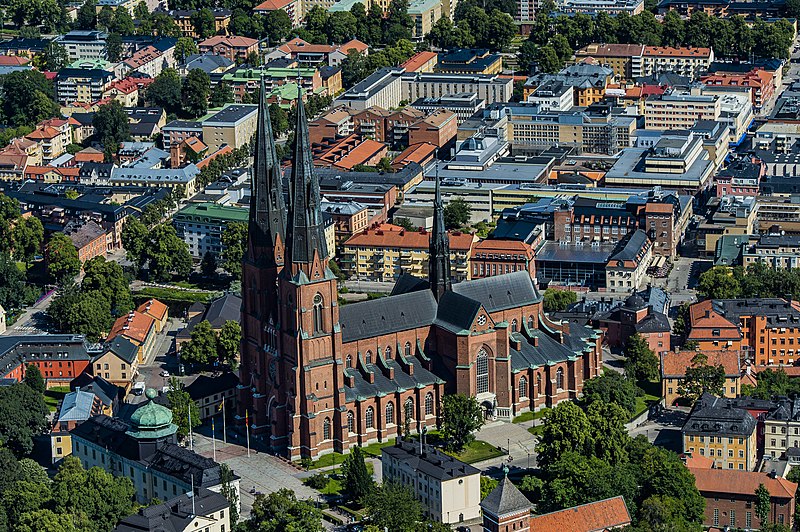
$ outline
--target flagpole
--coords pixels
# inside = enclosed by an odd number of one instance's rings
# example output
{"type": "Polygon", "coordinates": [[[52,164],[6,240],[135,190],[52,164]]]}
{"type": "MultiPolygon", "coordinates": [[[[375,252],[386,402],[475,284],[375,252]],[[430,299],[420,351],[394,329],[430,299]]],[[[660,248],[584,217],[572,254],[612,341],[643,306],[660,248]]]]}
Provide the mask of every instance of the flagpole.
{"type": "Polygon", "coordinates": [[[246,430],[246,434],[247,454],[248,458],[250,457],[250,453],[249,432],[249,419],[247,409],[246,411],[245,420],[246,430]]]}
{"type": "Polygon", "coordinates": [[[222,404],[223,428],[223,443],[227,445],[226,424],[225,404],[225,400],[223,395],[222,404]]]}
{"type": "Polygon", "coordinates": [[[188,412],[188,419],[190,444],[190,450],[194,451],[193,450],[193,435],[192,431],[191,410],[191,402],[187,404],[188,412]]]}
{"type": "Polygon", "coordinates": [[[216,449],[215,440],[216,442],[215,435],[215,427],[214,418],[212,415],[212,443],[213,455],[213,459],[216,463],[216,449]]]}

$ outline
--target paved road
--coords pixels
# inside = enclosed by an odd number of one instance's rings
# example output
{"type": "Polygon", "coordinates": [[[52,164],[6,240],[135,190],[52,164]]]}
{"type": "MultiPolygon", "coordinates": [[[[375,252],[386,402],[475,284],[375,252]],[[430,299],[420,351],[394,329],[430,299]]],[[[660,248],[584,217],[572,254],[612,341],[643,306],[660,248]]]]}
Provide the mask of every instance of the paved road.
{"type": "Polygon", "coordinates": [[[367,280],[347,280],[344,284],[350,291],[361,292],[390,293],[395,283],[393,282],[365,281],[367,280]]]}
{"type": "Polygon", "coordinates": [[[56,292],[53,291],[34,305],[27,308],[23,314],[18,318],[14,324],[7,328],[5,335],[38,335],[47,333],[47,318],[46,313],[47,309],[53,300],[56,292]]]}

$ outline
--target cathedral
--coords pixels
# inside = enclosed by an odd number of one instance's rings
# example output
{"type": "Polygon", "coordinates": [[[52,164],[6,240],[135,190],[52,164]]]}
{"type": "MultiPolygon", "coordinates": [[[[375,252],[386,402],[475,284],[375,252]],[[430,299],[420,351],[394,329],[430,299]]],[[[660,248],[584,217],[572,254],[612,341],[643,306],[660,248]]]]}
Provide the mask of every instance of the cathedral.
{"type": "Polygon", "coordinates": [[[327,265],[331,258],[325,241],[318,180],[314,174],[306,116],[302,99],[298,97],[295,139],[288,193],[284,195],[282,177],[262,81],[250,204],[248,242],[242,270],[242,342],[238,418],[249,422],[251,438],[292,459],[315,458],[328,452],[346,452],[353,446],[385,441],[401,433],[437,427],[443,394],[461,393],[477,398],[487,417],[509,420],[522,412],[537,409],[579,396],[585,380],[601,373],[601,333],[594,329],[551,321],[542,311],[542,298],[527,271],[451,284],[449,245],[443,217],[443,206],[437,181],[428,281],[401,275],[389,297],[339,306],[337,280],[327,265]]]}

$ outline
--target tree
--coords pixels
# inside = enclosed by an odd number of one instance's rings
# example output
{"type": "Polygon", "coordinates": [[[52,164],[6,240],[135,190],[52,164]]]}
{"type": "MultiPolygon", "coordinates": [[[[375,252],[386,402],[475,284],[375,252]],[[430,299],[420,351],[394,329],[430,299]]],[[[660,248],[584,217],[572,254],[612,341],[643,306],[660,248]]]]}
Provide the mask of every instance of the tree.
{"type": "Polygon", "coordinates": [[[27,71],[15,71],[0,78],[2,85],[4,97],[0,103],[5,121],[15,127],[26,125],[29,126],[58,115],[60,107],[53,101],[54,93],[53,84],[41,72],[34,70],[27,71]]]}
{"type": "Polygon", "coordinates": [[[56,72],[65,67],[69,62],[69,57],[65,47],[55,42],[49,42],[43,53],[34,57],[33,62],[36,67],[42,70],[56,72]]]}
{"type": "Polygon", "coordinates": [[[181,93],[183,104],[183,111],[189,116],[193,118],[199,117],[206,113],[208,106],[208,101],[210,94],[210,77],[206,72],[200,69],[192,69],[183,82],[181,93]]]}
{"type": "Polygon", "coordinates": [[[591,441],[594,448],[593,455],[609,463],[615,464],[627,461],[627,455],[626,446],[629,440],[625,425],[628,421],[630,416],[627,410],[615,403],[608,403],[600,401],[594,401],[587,407],[586,416],[592,431],[591,441]]]}
{"type": "Polygon", "coordinates": [[[165,109],[168,114],[176,114],[181,108],[181,80],[177,71],[171,68],[167,68],[157,75],[153,82],[149,85],[146,91],[146,100],[151,103],[165,109]]]}
{"type": "Polygon", "coordinates": [[[109,28],[110,32],[119,34],[120,35],[135,35],[135,25],[132,17],[130,13],[127,9],[116,9],[111,24],[109,28]]]}
{"type": "Polygon", "coordinates": [[[535,503],[541,499],[541,494],[543,487],[543,482],[539,477],[531,475],[525,475],[521,480],[518,486],[519,489],[528,500],[535,503]]]}
{"type": "Polygon", "coordinates": [[[76,28],[84,30],[92,30],[96,28],[97,24],[96,0],[86,0],[77,11],[76,28]]]}
{"type": "Polygon", "coordinates": [[[625,365],[626,374],[637,381],[653,381],[658,378],[660,362],[658,358],[655,354],[649,347],[645,339],[638,332],[628,338],[625,347],[625,355],[627,359],[625,365]]]}
{"type": "Polygon", "coordinates": [[[220,361],[229,363],[234,369],[238,364],[238,357],[241,346],[242,338],[242,333],[240,324],[234,320],[229,320],[225,322],[220,330],[217,341],[217,355],[220,361]]]}
{"type": "Polygon", "coordinates": [[[482,410],[476,398],[460,394],[450,394],[444,396],[442,406],[442,425],[441,432],[448,448],[452,451],[459,452],[469,443],[474,440],[473,432],[479,429],[483,424],[484,419],[482,410]]]}
{"type": "Polygon", "coordinates": [[[85,293],[97,293],[108,301],[113,316],[117,317],[127,313],[132,310],[134,305],[130,290],[129,281],[119,263],[107,260],[101,256],[92,258],[84,264],[84,277],[81,284],[81,290],[85,293]]]}
{"type": "Polygon", "coordinates": [[[113,321],[110,303],[101,293],[96,291],[88,292],[82,292],[75,287],[70,287],[62,292],[56,297],[48,308],[48,314],[59,330],[64,333],[85,335],[91,341],[97,341],[105,337],[113,321]]]}
{"type": "Polygon", "coordinates": [[[563,67],[563,63],[559,58],[555,49],[552,45],[548,44],[538,48],[538,52],[536,56],[536,62],[537,60],[539,70],[546,73],[554,73],[559,71],[563,67]]]}
{"type": "Polygon", "coordinates": [[[701,352],[697,352],[691,360],[692,365],[686,369],[685,376],[678,389],[678,393],[683,397],[693,403],[703,394],[707,392],[716,396],[722,396],[724,393],[725,375],[725,368],[720,364],[713,366],[708,364],[708,356],[701,352]]]}
{"type": "Polygon", "coordinates": [[[264,32],[269,36],[270,42],[277,43],[285,40],[290,35],[292,28],[292,22],[287,13],[283,10],[274,10],[266,15],[264,21],[264,32]]]}
{"type": "Polygon", "coordinates": [[[207,320],[203,320],[195,326],[191,333],[191,337],[189,341],[182,345],[180,352],[180,359],[195,363],[204,364],[210,363],[217,358],[217,339],[216,334],[207,320]]]}
{"type": "Polygon", "coordinates": [[[444,209],[444,218],[445,226],[448,230],[457,229],[468,224],[470,220],[472,210],[471,205],[463,198],[457,197],[452,199],[444,209]]]}
{"type": "Polygon", "coordinates": [[[107,104],[100,106],[95,115],[93,121],[97,138],[99,138],[105,150],[109,151],[115,155],[118,151],[121,143],[130,140],[131,136],[130,125],[127,114],[121,104],[118,100],[112,100],[107,104]]]}
{"type": "Polygon", "coordinates": [[[47,251],[48,273],[53,280],[59,284],[64,284],[70,282],[80,271],[81,267],[81,263],[78,256],[78,252],[73,243],[67,236],[62,233],[57,233],[51,237],[47,245],[47,251]]]}
{"type": "Polygon", "coordinates": [[[216,32],[215,19],[214,14],[209,8],[203,8],[194,12],[191,17],[191,21],[195,31],[198,35],[200,39],[206,39],[211,36],[216,32]]]}
{"type": "Polygon", "coordinates": [[[239,513],[237,508],[239,507],[239,497],[234,484],[234,476],[233,472],[229,466],[222,461],[220,464],[220,471],[221,485],[220,492],[228,501],[230,505],[229,508],[230,515],[229,516],[232,530],[234,530],[239,520],[239,513]]]}
{"type": "Polygon", "coordinates": [[[227,103],[232,103],[234,100],[234,95],[231,86],[226,82],[219,82],[211,91],[210,95],[209,106],[212,108],[221,107],[227,103]]]}
{"type": "Polygon", "coordinates": [[[175,56],[181,64],[185,63],[187,57],[193,54],[198,54],[198,49],[194,40],[188,37],[179,37],[175,45],[175,56]]]}
{"type": "Polygon", "coordinates": [[[740,295],[740,286],[738,280],[733,276],[730,268],[723,266],[716,266],[700,275],[697,288],[706,298],[713,299],[724,299],[735,298],[740,295]]]}
{"type": "Polygon", "coordinates": [[[325,32],[328,38],[328,43],[344,43],[355,35],[357,30],[357,19],[348,11],[338,11],[329,14],[325,23],[325,32]]]}
{"type": "Polygon", "coordinates": [[[39,253],[44,237],[44,230],[41,221],[35,217],[32,216],[23,218],[21,217],[17,220],[13,229],[12,236],[14,244],[14,253],[16,258],[25,263],[29,264],[35,255],[39,253]]]}
{"type": "Polygon", "coordinates": [[[201,273],[204,278],[208,279],[214,277],[216,273],[218,266],[215,254],[210,251],[206,251],[202,258],[201,265],[201,273]]]}
{"type": "Polygon", "coordinates": [[[273,130],[276,135],[284,135],[289,129],[289,124],[288,115],[286,111],[276,103],[273,103],[269,105],[270,119],[273,130]]]}
{"type": "Polygon", "coordinates": [[[106,42],[106,56],[110,62],[117,62],[121,60],[123,51],[123,45],[121,36],[117,33],[109,33],[106,42]]]}
{"type": "Polygon", "coordinates": [[[382,530],[399,531],[412,530],[421,517],[422,513],[422,507],[409,488],[398,483],[388,482],[373,490],[365,497],[364,502],[371,523],[382,530]]]}
{"type": "Polygon", "coordinates": [[[109,5],[105,5],[97,14],[97,28],[103,29],[107,31],[111,28],[113,21],[114,15],[114,11],[109,5]]]}
{"type": "Polygon", "coordinates": [[[82,525],[88,530],[100,532],[110,530],[124,517],[132,513],[136,507],[134,501],[135,490],[129,478],[117,477],[98,467],[93,467],[87,470],[83,468],[79,459],[68,455],[64,461],[54,479],[52,487],[54,510],[59,514],[68,514],[81,517],[82,525]]]}
{"type": "Polygon", "coordinates": [[[147,243],[149,232],[148,228],[140,221],[134,217],[128,216],[123,226],[121,237],[122,244],[126,251],[126,258],[133,263],[137,269],[142,269],[145,257],[144,252],[147,243]]]}
{"type": "Polygon", "coordinates": [[[683,337],[687,334],[690,321],[689,310],[690,306],[690,302],[683,302],[678,308],[673,327],[673,334],[679,337],[683,337]]]}
{"type": "Polygon", "coordinates": [[[767,488],[766,488],[762,482],[755,491],[756,500],[755,509],[755,514],[759,521],[759,523],[763,525],[768,523],[771,505],[770,494],[767,488]]]}
{"type": "Polygon", "coordinates": [[[342,464],[342,474],[344,478],[344,487],[350,500],[359,501],[368,495],[374,488],[374,483],[372,478],[367,469],[363,453],[360,446],[355,446],[342,464]]]}
{"type": "Polygon", "coordinates": [[[554,312],[566,310],[568,306],[576,302],[577,300],[577,294],[570,290],[562,290],[550,288],[545,290],[543,297],[543,307],[546,312],[554,312]]]}
{"type": "Polygon", "coordinates": [[[8,253],[0,252],[0,303],[6,311],[10,311],[14,309],[18,309],[26,306],[34,301],[38,293],[37,288],[27,285],[25,273],[20,270],[11,258],[8,253]]]}
{"type": "Polygon", "coordinates": [[[545,469],[552,464],[556,463],[565,452],[573,451],[583,455],[588,455],[592,445],[591,437],[592,433],[588,418],[581,408],[572,402],[562,402],[552,409],[547,411],[544,418],[542,433],[538,447],[538,464],[545,469]]]}
{"type": "Polygon", "coordinates": [[[237,280],[241,277],[241,266],[247,244],[248,227],[246,223],[242,222],[232,222],[227,225],[221,237],[221,241],[223,248],[221,253],[222,261],[222,267],[237,280]]]}
{"type": "Polygon", "coordinates": [[[266,495],[257,495],[253,504],[250,517],[240,525],[244,532],[281,532],[286,531],[323,532],[322,519],[322,514],[312,503],[302,500],[298,500],[294,492],[286,488],[282,488],[277,491],[266,495]]]}
{"type": "Polygon", "coordinates": [[[636,408],[636,398],[640,390],[636,386],[633,381],[615,371],[606,371],[602,375],[590,379],[584,382],[583,393],[583,404],[590,405],[595,402],[614,403],[621,407],[627,412],[628,416],[632,416],[635,412],[636,408]]]}
{"type": "Polygon", "coordinates": [[[393,220],[394,225],[398,225],[408,231],[416,231],[417,229],[408,217],[395,217],[393,220]]]}
{"type": "Polygon", "coordinates": [[[26,385],[35,391],[42,394],[45,392],[46,388],[45,382],[40,371],[36,365],[32,364],[28,364],[25,369],[24,382],[26,385]]]}
{"type": "Polygon", "coordinates": [[[174,226],[167,224],[161,224],[151,230],[148,244],[144,252],[150,276],[161,281],[169,280],[173,274],[185,279],[189,274],[192,266],[192,259],[186,243],[177,236],[174,226]]]}
{"type": "Polygon", "coordinates": [[[28,456],[33,451],[33,438],[43,433],[47,427],[48,410],[44,402],[43,395],[25,384],[15,384],[10,386],[0,387],[0,442],[18,457],[28,456]]]}
{"type": "Polygon", "coordinates": [[[169,389],[167,393],[167,397],[173,416],[173,423],[178,426],[177,434],[180,439],[186,438],[193,429],[201,424],[199,408],[184,389],[184,385],[178,381],[175,377],[171,377],[169,384],[169,389]],[[191,427],[189,420],[191,416],[191,427]]]}

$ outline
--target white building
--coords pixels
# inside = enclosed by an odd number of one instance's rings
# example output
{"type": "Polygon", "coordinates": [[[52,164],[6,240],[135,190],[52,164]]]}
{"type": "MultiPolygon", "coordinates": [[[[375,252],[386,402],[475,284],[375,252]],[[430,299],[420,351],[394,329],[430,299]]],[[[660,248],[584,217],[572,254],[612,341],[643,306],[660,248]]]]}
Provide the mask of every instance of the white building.
{"type": "Polygon", "coordinates": [[[432,446],[403,440],[398,437],[396,445],[383,448],[381,462],[384,482],[397,482],[410,488],[416,497],[423,505],[425,517],[445,524],[455,524],[480,518],[480,470],[445,454],[432,446]]]}
{"type": "Polygon", "coordinates": [[[573,107],[574,97],[574,89],[572,85],[566,84],[559,80],[553,79],[548,79],[536,88],[528,97],[527,102],[539,105],[541,111],[567,111],[573,107]]]}
{"type": "Polygon", "coordinates": [[[66,49],[70,62],[81,60],[102,58],[106,58],[106,41],[108,34],[104,32],[96,30],[75,30],[65,34],[56,37],[55,42],[61,45],[66,49]]]}
{"type": "Polygon", "coordinates": [[[113,532],[135,532],[168,530],[176,532],[230,532],[230,505],[227,499],[219,493],[203,488],[199,488],[191,492],[171,499],[161,504],[141,508],[138,513],[124,518],[113,532]]]}
{"type": "MultiPolygon", "coordinates": [[[[513,95],[513,80],[509,77],[503,78],[496,74],[457,74],[416,72],[402,74],[402,85],[401,100],[414,101],[420,98],[438,98],[448,95],[460,93],[476,93],[478,98],[486,101],[487,106],[497,102],[510,102],[513,95]]],[[[382,106],[388,109],[390,106],[382,106]]]]}
{"type": "Polygon", "coordinates": [[[345,105],[353,109],[362,110],[375,106],[385,109],[390,109],[398,107],[400,101],[404,99],[401,87],[401,80],[404,70],[399,68],[382,68],[355,85],[337,98],[333,105],[345,105]]]}

